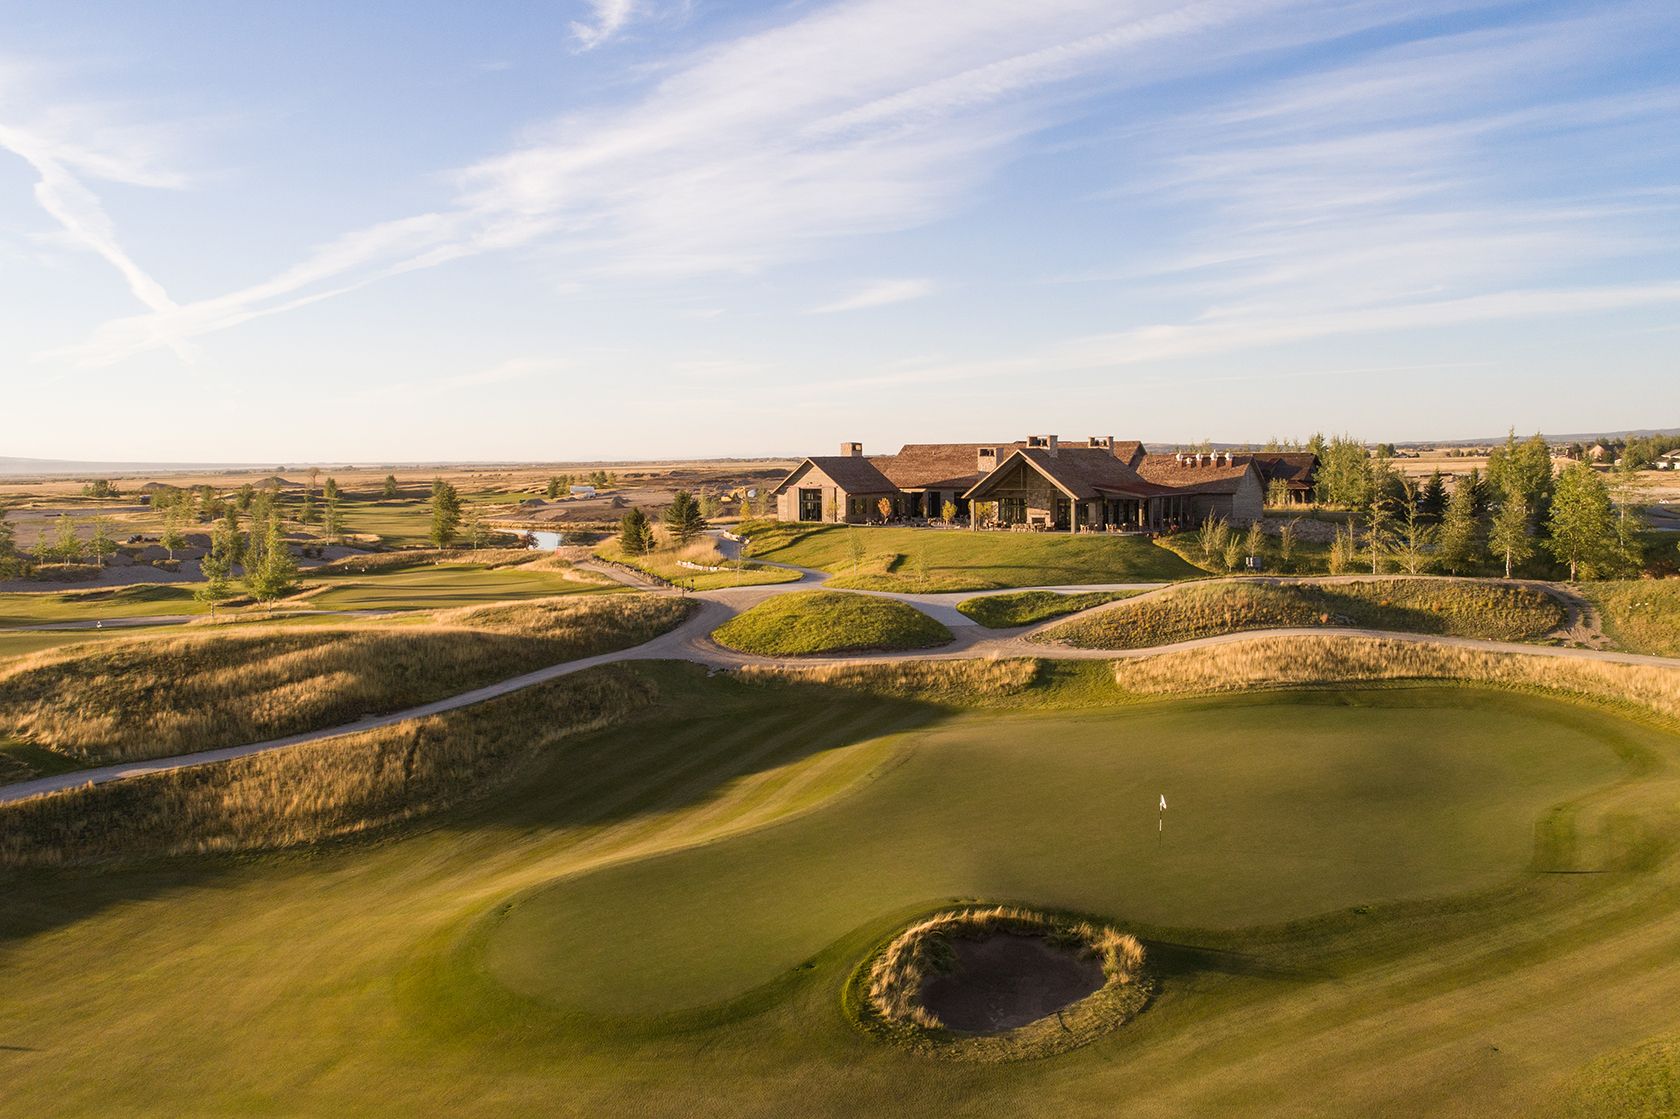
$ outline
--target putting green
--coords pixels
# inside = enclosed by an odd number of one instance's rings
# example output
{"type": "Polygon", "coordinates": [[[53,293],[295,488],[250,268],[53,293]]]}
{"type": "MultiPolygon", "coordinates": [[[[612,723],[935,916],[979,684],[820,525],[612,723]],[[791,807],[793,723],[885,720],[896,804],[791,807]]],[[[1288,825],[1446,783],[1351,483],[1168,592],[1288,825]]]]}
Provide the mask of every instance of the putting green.
{"type": "Polygon", "coordinates": [[[597,1015],[648,1014],[719,1003],[778,976],[867,921],[928,899],[971,896],[1080,910],[1160,927],[1231,928],[1277,923],[1349,906],[1462,893],[1510,880],[1536,858],[1535,823],[1553,804],[1613,779],[1620,769],[1614,749],[1584,718],[1560,718],[1560,705],[1513,696],[1435,688],[1221,699],[1097,713],[967,714],[905,739],[894,764],[853,794],[775,828],[570,879],[525,896],[499,917],[484,950],[489,971],[513,990],[597,1015]],[[1164,833],[1158,830],[1159,796],[1169,804],[1164,833]]]}
{"type": "Polygon", "coordinates": [[[476,565],[437,565],[371,574],[333,577],[330,588],[308,600],[307,605],[313,609],[334,610],[376,609],[381,610],[438,609],[575,593],[597,593],[621,590],[617,585],[595,585],[567,578],[563,572],[548,570],[525,570],[519,567],[489,568],[476,565]]]}

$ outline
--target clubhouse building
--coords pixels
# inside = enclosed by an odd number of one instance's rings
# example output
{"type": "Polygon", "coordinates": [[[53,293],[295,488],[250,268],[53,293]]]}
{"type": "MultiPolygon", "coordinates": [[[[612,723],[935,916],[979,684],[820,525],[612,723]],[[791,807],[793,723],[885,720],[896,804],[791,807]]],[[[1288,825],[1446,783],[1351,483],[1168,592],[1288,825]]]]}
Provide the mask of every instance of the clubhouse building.
{"type": "Polygon", "coordinates": [[[883,519],[881,501],[887,501],[891,519],[941,520],[947,503],[973,528],[989,522],[999,527],[1057,531],[1152,532],[1194,527],[1215,516],[1242,526],[1261,518],[1268,485],[1282,484],[1293,500],[1310,501],[1317,458],[1310,454],[1194,453],[1150,454],[1140,442],[1095,436],[1079,443],[1044,434],[1013,443],[909,444],[893,455],[865,456],[860,443],[842,443],[840,455],[806,458],[773,490],[781,520],[860,524],[883,519]],[[978,504],[981,516],[969,515],[978,504]]]}

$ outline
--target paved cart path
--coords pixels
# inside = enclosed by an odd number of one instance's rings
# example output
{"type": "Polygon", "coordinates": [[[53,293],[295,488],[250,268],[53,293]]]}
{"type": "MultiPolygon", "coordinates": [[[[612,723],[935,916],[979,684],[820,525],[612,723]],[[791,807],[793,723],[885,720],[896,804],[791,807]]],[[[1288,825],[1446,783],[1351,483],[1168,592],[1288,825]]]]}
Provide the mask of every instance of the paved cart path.
{"type": "MultiPolygon", "coordinates": [[[[1525,655],[1680,668],[1680,659],[1606,651],[1601,649],[1548,646],[1342,627],[1283,628],[1242,631],[1141,649],[1123,650],[1083,649],[1031,641],[1031,636],[1073,618],[1115,608],[1126,599],[1031,626],[1008,629],[984,629],[956,611],[955,603],[981,595],[1026,590],[1085,591],[1099,589],[1140,590],[1149,595],[1169,593],[1180,584],[1115,584],[1022,588],[1005,591],[917,595],[892,592],[860,592],[907,601],[942,621],[952,615],[953,642],[934,649],[831,656],[767,657],[734,652],[712,642],[710,633],[729,618],[775,595],[819,585],[828,577],[824,573],[802,569],[807,577],[797,582],[726,589],[693,594],[699,608],[677,628],[635,647],[553,665],[415,707],[290,736],[219,749],[91,768],[0,786],[0,803],[151,773],[218,762],[367,731],[470,706],[601,665],[640,660],[686,660],[725,670],[747,666],[796,667],[823,664],[864,664],[906,660],[1027,657],[1076,660],[1123,660],[1274,637],[1348,635],[1525,655]]],[[[1563,598],[1572,593],[1550,584],[1536,584],[1563,598]]],[[[1368,580],[1372,576],[1348,576],[1340,581],[1368,580]]]]}

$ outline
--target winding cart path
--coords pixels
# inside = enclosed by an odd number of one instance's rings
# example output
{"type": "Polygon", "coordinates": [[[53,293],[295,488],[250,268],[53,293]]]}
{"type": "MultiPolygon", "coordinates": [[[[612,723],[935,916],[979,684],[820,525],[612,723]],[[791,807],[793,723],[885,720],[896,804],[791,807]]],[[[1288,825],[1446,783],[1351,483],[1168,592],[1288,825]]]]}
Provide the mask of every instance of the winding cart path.
{"type": "MultiPolygon", "coordinates": [[[[1592,648],[1537,645],[1349,627],[1314,627],[1247,630],[1140,649],[1122,650],[1082,649],[1031,640],[1034,635],[1074,618],[1096,613],[1139,598],[1170,593],[1184,583],[1129,583],[1013,588],[1001,590],[923,594],[877,591],[844,591],[897,599],[922,610],[951,628],[954,640],[940,648],[832,656],[764,657],[727,650],[710,639],[711,632],[737,614],[776,595],[820,586],[830,577],[825,572],[757,561],[801,572],[799,581],[692,593],[698,607],[681,625],[641,645],[542,668],[422,705],[299,734],[244,745],[79,770],[0,786],[0,804],[156,772],[214,763],[363,732],[474,705],[594,667],[637,660],[685,660],[725,670],[749,666],[796,667],[826,664],[864,664],[896,661],[1026,657],[1073,660],[1125,660],[1267,638],[1338,635],[1367,637],[1524,655],[1680,668],[1680,660],[1592,648]],[[1007,629],[985,629],[955,608],[970,598],[1035,590],[1074,592],[1128,589],[1142,594],[1030,626],[1007,629]]],[[[1553,637],[1574,639],[1597,628],[1591,605],[1572,591],[1551,583],[1530,583],[1559,599],[1569,616],[1553,637]]],[[[1353,582],[1394,576],[1355,575],[1326,578],[1238,577],[1228,582],[1353,582]]],[[[605,564],[599,570],[642,590],[649,583],[605,564]]],[[[682,593],[662,587],[656,593],[682,593]]]]}

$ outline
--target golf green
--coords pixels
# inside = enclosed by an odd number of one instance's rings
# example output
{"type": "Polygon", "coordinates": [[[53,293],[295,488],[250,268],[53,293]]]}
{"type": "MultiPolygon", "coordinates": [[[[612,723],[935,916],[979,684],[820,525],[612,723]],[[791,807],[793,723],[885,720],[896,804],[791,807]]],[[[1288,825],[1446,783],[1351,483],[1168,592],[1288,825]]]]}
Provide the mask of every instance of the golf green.
{"type": "Polygon", "coordinates": [[[1557,705],[1482,692],[1418,689],[1207,700],[1094,713],[970,713],[908,737],[882,773],[857,791],[775,828],[571,878],[525,896],[500,916],[486,946],[487,967],[513,990],[595,1014],[651,1014],[724,1001],[785,972],[867,920],[932,898],[975,897],[1073,909],[1159,926],[1232,928],[1293,920],[1344,907],[1465,892],[1511,879],[1535,858],[1535,822],[1556,802],[1612,779],[1620,768],[1613,748],[1579,719],[1557,719],[1557,705]]]}

